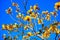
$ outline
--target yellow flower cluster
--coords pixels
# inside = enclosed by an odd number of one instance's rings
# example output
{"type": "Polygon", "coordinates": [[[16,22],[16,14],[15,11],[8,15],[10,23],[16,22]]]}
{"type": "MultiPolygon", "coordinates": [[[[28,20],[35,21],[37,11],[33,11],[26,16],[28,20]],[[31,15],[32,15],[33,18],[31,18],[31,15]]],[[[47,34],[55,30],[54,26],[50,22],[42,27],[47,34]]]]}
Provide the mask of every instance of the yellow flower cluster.
{"type": "Polygon", "coordinates": [[[42,34],[43,38],[48,38],[50,36],[50,32],[48,31],[46,31],[42,34]]]}
{"type": "Polygon", "coordinates": [[[23,38],[26,38],[24,39],[31,37],[29,36],[33,36],[34,35],[30,32],[28,32],[26,36],[23,36],[23,38]]]}
{"type": "Polygon", "coordinates": [[[30,6],[30,10],[27,11],[27,14],[30,14],[30,16],[36,19],[38,16],[38,14],[34,11],[39,10],[38,5],[33,5],[35,6],[30,6]]]}
{"type": "Polygon", "coordinates": [[[55,6],[54,6],[56,10],[60,10],[60,2],[55,3],[55,6]]]}
{"type": "Polygon", "coordinates": [[[44,33],[41,35],[45,38],[48,38],[49,37],[51,32],[55,33],[60,34],[60,30],[58,29],[56,25],[50,25],[50,28],[46,28],[44,33]]]}
{"type": "Polygon", "coordinates": [[[11,23],[11,25],[7,25],[3,24],[2,27],[3,30],[8,30],[12,31],[14,28],[18,28],[18,25],[16,24],[12,25],[11,23]]]}
{"type": "Polygon", "coordinates": [[[48,27],[46,27],[45,30],[46,31],[42,34],[43,38],[48,38],[50,35],[50,31],[48,27]]]}
{"type": "Polygon", "coordinates": [[[30,14],[31,17],[36,19],[38,16],[38,14],[35,14],[33,11],[32,14],[30,14]]]}
{"type": "Polygon", "coordinates": [[[48,11],[44,11],[41,13],[46,15],[45,19],[49,21],[50,19],[50,15],[48,11]]]}
{"type": "Polygon", "coordinates": [[[50,25],[49,31],[50,30],[53,32],[55,32],[57,29],[56,25],[50,25]]]}

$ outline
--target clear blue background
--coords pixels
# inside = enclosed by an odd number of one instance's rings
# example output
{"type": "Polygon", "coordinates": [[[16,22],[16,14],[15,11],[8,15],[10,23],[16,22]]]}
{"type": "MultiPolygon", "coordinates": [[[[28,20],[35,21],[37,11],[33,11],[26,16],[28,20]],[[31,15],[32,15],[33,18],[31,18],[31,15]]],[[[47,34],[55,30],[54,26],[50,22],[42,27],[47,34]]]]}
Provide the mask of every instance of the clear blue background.
{"type": "MultiPolygon", "coordinates": [[[[11,24],[15,23],[15,21],[11,19],[9,15],[6,14],[5,10],[10,7],[12,7],[11,4],[11,0],[4,0],[0,0],[0,40],[3,40],[2,35],[2,34],[6,33],[7,35],[7,32],[6,31],[2,31],[1,28],[2,28],[2,24],[10,24],[13,23],[11,24]]],[[[31,8],[30,7],[31,4],[32,6],[36,4],[37,3],[40,9],[39,13],[40,12],[41,13],[43,11],[48,10],[50,12],[54,10],[54,5],[57,1],[58,3],[58,0],[28,0],[27,9],[31,8]]],[[[24,11],[25,11],[22,3],[23,0],[12,0],[14,2],[18,3],[21,10],[24,11]]],[[[56,19],[58,21],[60,21],[60,14],[58,10],[58,15],[56,19]]],[[[51,34],[51,36],[50,37],[49,40],[50,40],[50,39],[51,38],[54,38],[52,39],[51,40],[54,40],[55,34],[51,34]]],[[[36,37],[38,40],[42,40],[40,38],[36,37]]],[[[14,10],[13,13],[15,12],[14,10]]],[[[14,34],[15,34],[15,33],[14,32],[14,34]]],[[[21,40],[21,37],[20,38],[21,40]]]]}

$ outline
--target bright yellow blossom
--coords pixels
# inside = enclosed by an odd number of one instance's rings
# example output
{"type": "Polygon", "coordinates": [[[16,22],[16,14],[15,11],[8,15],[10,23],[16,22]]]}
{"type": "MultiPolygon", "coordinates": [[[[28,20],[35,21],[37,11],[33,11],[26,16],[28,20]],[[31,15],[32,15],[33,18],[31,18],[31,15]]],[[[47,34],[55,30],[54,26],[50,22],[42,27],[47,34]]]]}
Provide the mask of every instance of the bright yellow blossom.
{"type": "Polygon", "coordinates": [[[56,10],[60,10],[60,2],[59,2],[55,3],[54,9],[55,8],[56,10]]]}
{"type": "Polygon", "coordinates": [[[41,24],[42,23],[42,19],[38,19],[38,24],[41,24]]]}
{"type": "Polygon", "coordinates": [[[30,32],[28,32],[27,34],[28,36],[32,36],[34,35],[30,32]]]}
{"type": "Polygon", "coordinates": [[[29,22],[31,21],[31,17],[29,16],[28,16],[24,17],[25,22],[26,21],[30,21],[29,22]]]}
{"type": "Polygon", "coordinates": [[[50,32],[49,31],[45,31],[42,35],[44,38],[48,38],[50,36],[50,32]]]}

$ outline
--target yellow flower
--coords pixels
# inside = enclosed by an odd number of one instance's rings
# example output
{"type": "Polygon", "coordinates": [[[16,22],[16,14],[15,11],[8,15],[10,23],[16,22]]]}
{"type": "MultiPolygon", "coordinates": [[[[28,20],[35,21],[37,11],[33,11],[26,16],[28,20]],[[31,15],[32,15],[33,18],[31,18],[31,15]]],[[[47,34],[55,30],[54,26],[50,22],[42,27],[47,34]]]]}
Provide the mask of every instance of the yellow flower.
{"type": "Polygon", "coordinates": [[[12,8],[10,6],[6,11],[7,14],[11,14],[12,10],[12,8]]]}
{"type": "Polygon", "coordinates": [[[13,2],[12,5],[13,6],[18,6],[18,4],[13,2]]]}
{"type": "Polygon", "coordinates": [[[57,34],[60,34],[60,30],[58,28],[56,31],[57,34]]]}
{"type": "Polygon", "coordinates": [[[35,17],[35,15],[33,11],[30,15],[31,17],[35,17]]]}
{"type": "Polygon", "coordinates": [[[46,26],[45,31],[42,35],[45,39],[46,38],[50,36],[50,31],[48,27],[47,28],[46,26]]]}
{"type": "Polygon", "coordinates": [[[8,28],[8,25],[3,24],[2,27],[2,29],[7,30],[8,30],[9,26],[8,28]]]}
{"type": "Polygon", "coordinates": [[[34,7],[30,6],[30,10],[27,11],[27,14],[32,14],[33,8],[34,7]]]}
{"type": "Polygon", "coordinates": [[[9,25],[8,27],[10,28],[8,30],[12,31],[14,29],[13,25],[9,25]]]}
{"type": "Polygon", "coordinates": [[[3,29],[5,29],[5,25],[3,23],[2,28],[3,29]]]}
{"type": "Polygon", "coordinates": [[[24,18],[24,15],[20,13],[15,17],[20,18],[24,19],[22,18],[24,18]]]}
{"type": "Polygon", "coordinates": [[[28,10],[27,13],[28,14],[32,14],[32,10],[28,10]]]}
{"type": "Polygon", "coordinates": [[[28,36],[32,36],[34,35],[30,32],[28,32],[27,34],[28,36]]]}
{"type": "Polygon", "coordinates": [[[18,24],[16,22],[13,26],[13,28],[18,28],[18,24]]]}
{"type": "Polygon", "coordinates": [[[38,16],[38,14],[35,14],[33,11],[32,14],[30,14],[31,17],[36,19],[38,16]]]}
{"type": "Polygon", "coordinates": [[[48,11],[43,11],[42,13],[47,15],[48,13],[48,11]]]}
{"type": "Polygon", "coordinates": [[[55,9],[60,10],[60,2],[55,3],[55,7],[54,5],[55,9]]]}
{"type": "Polygon", "coordinates": [[[41,24],[42,23],[42,19],[38,19],[38,24],[41,24]]]}
{"type": "Polygon", "coordinates": [[[49,31],[45,31],[42,35],[44,38],[48,38],[50,36],[50,32],[49,31]]]}
{"type": "Polygon", "coordinates": [[[47,27],[46,26],[45,31],[49,31],[50,32],[49,28],[47,27]]]}
{"type": "Polygon", "coordinates": [[[48,20],[50,20],[50,14],[47,14],[45,19],[48,20]]]}
{"type": "Polygon", "coordinates": [[[56,32],[57,28],[56,25],[50,25],[49,31],[50,29],[52,32],[56,32]]]}
{"type": "Polygon", "coordinates": [[[55,12],[51,12],[52,16],[53,14],[55,18],[57,15],[57,13],[55,12]]]}
{"type": "Polygon", "coordinates": [[[24,17],[25,22],[26,21],[30,21],[29,22],[31,21],[31,17],[29,16],[28,16],[24,17]]]}
{"type": "Polygon", "coordinates": [[[35,10],[39,10],[38,5],[34,5],[33,8],[35,10]]]}

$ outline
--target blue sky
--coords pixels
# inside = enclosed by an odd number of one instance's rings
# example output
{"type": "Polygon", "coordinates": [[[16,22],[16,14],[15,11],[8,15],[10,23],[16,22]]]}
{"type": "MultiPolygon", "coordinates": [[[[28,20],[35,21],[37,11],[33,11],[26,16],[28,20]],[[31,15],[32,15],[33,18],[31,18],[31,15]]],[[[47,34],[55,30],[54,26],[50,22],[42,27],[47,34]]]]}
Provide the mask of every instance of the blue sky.
{"type": "MultiPolygon", "coordinates": [[[[4,0],[0,0],[0,40],[3,40],[2,35],[2,34],[6,33],[7,35],[7,32],[6,31],[2,31],[1,28],[2,28],[2,24],[10,24],[13,23],[11,24],[15,23],[15,21],[11,19],[9,15],[7,14],[6,14],[5,10],[10,7],[12,7],[11,4],[11,0],[4,0]]],[[[54,10],[54,5],[57,1],[58,3],[58,0],[28,0],[28,3],[26,7],[28,11],[30,7],[30,5],[34,6],[32,5],[38,4],[39,8],[40,8],[39,12],[42,13],[42,11],[46,11],[47,10],[50,12],[54,10]]],[[[15,0],[12,0],[14,2],[18,3],[21,10],[24,11],[25,11],[22,3],[23,0],[17,0],[19,1],[15,0]]],[[[60,14],[58,10],[58,14],[59,14],[56,19],[58,21],[60,21],[60,14]]],[[[52,34],[50,38],[54,37],[53,38],[56,36],[54,35],[56,34],[52,34]]],[[[38,40],[40,40],[40,39],[36,37],[38,40]]],[[[14,10],[13,13],[15,12],[14,10]]],[[[14,8],[13,7],[13,9],[14,9],[14,8]]],[[[49,40],[50,40],[50,39],[49,38],[49,40]]],[[[53,40],[53,39],[52,38],[52,40],[53,40]]]]}

